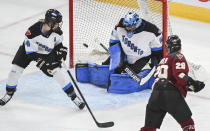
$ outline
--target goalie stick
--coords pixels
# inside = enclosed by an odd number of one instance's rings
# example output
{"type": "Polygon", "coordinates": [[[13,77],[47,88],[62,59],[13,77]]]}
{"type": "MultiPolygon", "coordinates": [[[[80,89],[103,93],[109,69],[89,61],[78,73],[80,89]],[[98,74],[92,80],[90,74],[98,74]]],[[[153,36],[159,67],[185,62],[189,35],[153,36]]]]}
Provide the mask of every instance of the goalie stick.
{"type": "MultiPolygon", "coordinates": [[[[147,75],[146,77],[142,78],[140,77],[145,75],[146,74],[138,75],[127,65],[126,64],[126,68],[124,70],[128,75],[140,85],[142,85],[146,83],[151,77],[154,73],[156,68],[156,67],[155,65],[147,75]]],[[[105,46],[100,42],[99,42],[97,38],[95,41],[96,42],[108,53],[109,53],[109,51],[106,46],[105,46]]]]}
{"type": "Polygon", "coordinates": [[[110,121],[112,122],[109,122],[101,123],[97,121],[90,108],[84,97],[77,84],[70,72],[67,67],[64,61],[62,61],[63,66],[67,71],[67,72],[71,79],[74,85],[79,93],[85,104],[88,110],[97,126],[101,128],[106,128],[114,126],[114,122],[110,121]]]}
{"type": "Polygon", "coordinates": [[[142,74],[141,75],[137,75],[130,67],[126,65],[126,68],[124,69],[128,75],[140,85],[142,85],[146,83],[151,77],[154,73],[156,69],[155,66],[153,67],[149,73],[142,74]],[[140,77],[145,75],[146,75],[146,74],[148,75],[146,77],[142,78],[140,77]]]}

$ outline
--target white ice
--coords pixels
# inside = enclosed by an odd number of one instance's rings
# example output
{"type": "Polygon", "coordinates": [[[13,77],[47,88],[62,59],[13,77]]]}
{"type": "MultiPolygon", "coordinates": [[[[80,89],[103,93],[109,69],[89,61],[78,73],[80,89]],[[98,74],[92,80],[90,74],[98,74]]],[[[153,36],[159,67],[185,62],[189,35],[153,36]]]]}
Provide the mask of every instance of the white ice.
{"type": "MultiPolygon", "coordinates": [[[[33,62],[25,71],[19,82],[18,89],[13,99],[5,106],[0,108],[0,131],[138,131],[144,124],[145,111],[147,102],[151,91],[147,90],[141,92],[125,95],[108,94],[105,89],[92,86],[88,84],[78,84],[82,92],[94,114],[97,120],[100,122],[114,121],[115,123],[114,127],[103,129],[97,127],[91,117],[87,109],[83,111],[79,111],[69,99],[62,91],[58,84],[52,79],[47,77],[37,70],[33,62]]],[[[14,0],[0,0],[0,13],[1,11],[0,34],[1,38],[0,43],[0,97],[4,96],[5,90],[5,85],[8,73],[11,67],[11,62],[19,46],[23,41],[25,32],[30,25],[39,19],[44,17],[44,12],[50,8],[56,8],[61,11],[64,17],[63,29],[65,38],[64,43],[68,44],[68,1],[66,0],[14,0]]],[[[181,37],[183,45],[183,52],[187,59],[197,64],[201,64],[206,70],[205,76],[206,88],[197,94],[189,93],[186,99],[193,113],[193,118],[195,122],[196,131],[206,131],[210,130],[209,124],[210,120],[210,90],[209,88],[210,84],[209,80],[210,58],[209,46],[210,42],[210,24],[203,23],[177,18],[172,18],[171,21],[174,34],[177,34],[181,37]]],[[[160,130],[163,131],[181,131],[179,124],[169,115],[166,115],[160,130]]],[[[200,78],[204,78],[202,74],[200,78]]]]}

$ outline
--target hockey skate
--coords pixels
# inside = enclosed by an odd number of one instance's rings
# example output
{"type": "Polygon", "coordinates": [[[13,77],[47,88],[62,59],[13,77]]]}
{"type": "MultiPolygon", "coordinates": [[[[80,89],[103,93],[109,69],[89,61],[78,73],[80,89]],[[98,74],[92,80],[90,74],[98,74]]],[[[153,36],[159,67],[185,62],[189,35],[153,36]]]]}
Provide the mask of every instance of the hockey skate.
{"type": "Polygon", "coordinates": [[[71,100],[79,107],[80,111],[81,110],[85,107],[85,103],[82,101],[81,100],[77,95],[74,99],[71,100]]]}
{"type": "Polygon", "coordinates": [[[9,102],[12,97],[12,95],[5,94],[5,96],[1,99],[0,100],[0,105],[3,106],[8,102],[9,102]]]}

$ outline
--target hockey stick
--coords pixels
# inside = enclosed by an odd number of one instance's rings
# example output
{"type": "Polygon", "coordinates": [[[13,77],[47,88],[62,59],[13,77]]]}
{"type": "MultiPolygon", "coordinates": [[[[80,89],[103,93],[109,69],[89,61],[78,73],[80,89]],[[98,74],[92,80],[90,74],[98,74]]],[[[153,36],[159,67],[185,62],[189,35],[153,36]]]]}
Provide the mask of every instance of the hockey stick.
{"type": "Polygon", "coordinates": [[[91,49],[91,53],[89,53],[94,55],[102,55],[102,54],[106,54],[109,55],[109,53],[107,51],[103,52],[103,51],[101,51],[94,48],[93,47],[89,47],[89,45],[85,43],[83,43],[83,46],[88,49],[91,49]],[[91,48],[92,48],[92,49],[91,48]]]}
{"type": "Polygon", "coordinates": [[[126,68],[124,69],[128,75],[140,85],[142,85],[146,83],[151,77],[154,73],[156,68],[154,67],[156,66],[153,67],[149,73],[141,74],[142,75],[137,75],[130,67],[126,65],[126,68]],[[148,75],[146,77],[142,78],[140,77],[142,76],[146,75],[148,75]]]}
{"type": "MultiPolygon", "coordinates": [[[[155,65],[149,73],[148,73],[146,77],[143,78],[139,77],[145,75],[145,74],[140,75],[140,76],[136,74],[127,64],[126,67],[124,70],[128,75],[140,85],[142,85],[146,83],[151,77],[154,73],[156,68],[155,65]]],[[[109,53],[109,51],[101,42],[97,41],[95,42],[98,42],[103,49],[108,53],[109,53]]]]}
{"type": "Polygon", "coordinates": [[[96,119],[91,110],[84,97],[77,84],[70,72],[67,67],[64,61],[62,61],[63,65],[63,66],[67,71],[67,72],[71,79],[74,85],[78,91],[85,104],[93,119],[97,126],[101,128],[106,128],[114,126],[114,122],[110,121],[112,122],[99,123],[96,119]]]}

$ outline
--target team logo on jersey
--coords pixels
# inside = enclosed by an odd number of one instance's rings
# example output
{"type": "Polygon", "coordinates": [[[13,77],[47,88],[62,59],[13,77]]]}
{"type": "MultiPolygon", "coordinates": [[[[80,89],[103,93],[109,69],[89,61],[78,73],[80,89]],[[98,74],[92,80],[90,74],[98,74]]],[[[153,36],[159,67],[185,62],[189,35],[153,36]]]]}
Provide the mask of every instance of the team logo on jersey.
{"type": "Polygon", "coordinates": [[[26,34],[27,36],[30,35],[31,35],[31,34],[30,30],[27,30],[26,34]]]}
{"type": "Polygon", "coordinates": [[[26,46],[29,47],[30,47],[30,41],[28,39],[25,43],[26,46]]]}
{"type": "Polygon", "coordinates": [[[180,59],[184,58],[183,57],[183,55],[181,54],[177,54],[177,57],[180,59]]]}
{"type": "Polygon", "coordinates": [[[44,50],[48,52],[51,52],[52,50],[52,48],[50,48],[47,46],[39,42],[36,42],[36,43],[38,46],[39,50],[44,50]]]}
{"type": "Polygon", "coordinates": [[[126,46],[132,50],[132,51],[138,53],[136,54],[141,55],[145,52],[144,51],[136,46],[135,45],[135,44],[131,42],[128,38],[125,37],[125,35],[122,35],[122,40],[123,44],[128,45],[126,46]]]}

